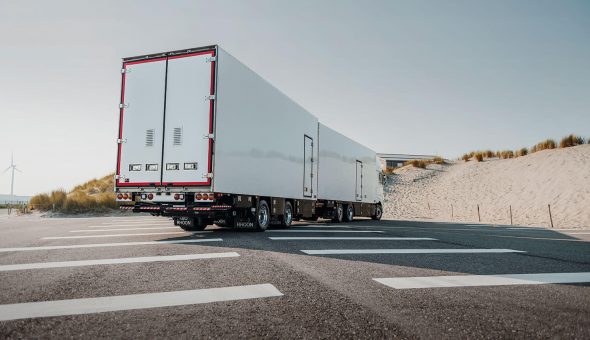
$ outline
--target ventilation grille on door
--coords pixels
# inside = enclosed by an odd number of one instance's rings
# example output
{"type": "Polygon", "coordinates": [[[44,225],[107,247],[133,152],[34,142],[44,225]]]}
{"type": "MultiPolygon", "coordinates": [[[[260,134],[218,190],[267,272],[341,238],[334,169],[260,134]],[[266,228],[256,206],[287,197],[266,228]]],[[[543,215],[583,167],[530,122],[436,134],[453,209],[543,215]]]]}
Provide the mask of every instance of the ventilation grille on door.
{"type": "Polygon", "coordinates": [[[173,145],[178,146],[182,144],[182,127],[175,127],[173,131],[173,145]]]}
{"type": "Polygon", "coordinates": [[[153,129],[148,129],[147,131],[146,129],[145,146],[148,147],[152,147],[154,144],[154,140],[155,130],[153,129]]]}

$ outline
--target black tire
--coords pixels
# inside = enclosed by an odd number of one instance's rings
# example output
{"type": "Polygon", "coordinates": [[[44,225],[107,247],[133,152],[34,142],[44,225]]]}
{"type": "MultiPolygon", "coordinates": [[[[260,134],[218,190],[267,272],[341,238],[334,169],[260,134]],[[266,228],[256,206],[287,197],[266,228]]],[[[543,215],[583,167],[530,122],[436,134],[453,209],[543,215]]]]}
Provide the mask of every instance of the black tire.
{"type": "Polygon", "coordinates": [[[177,219],[178,226],[180,226],[183,230],[188,231],[200,231],[204,230],[207,226],[207,224],[200,218],[188,217],[181,220],[182,219],[177,219]]]}
{"type": "Polygon", "coordinates": [[[265,200],[260,200],[256,212],[254,224],[256,231],[265,231],[270,224],[271,217],[270,212],[269,206],[265,200]]]}
{"type": "Polygon", "coordinates": [[[332,222],[336,223],[340,223],[343,221],[344,215],[344,210],[342,205],[339,204],[335,207],[334,212],[334,217],[332,218],[332,222]]]}
{"type": "Polygon", "coordinates": [[[291,204],[288,200],[285,203],[284,213],[281,219],[281,227],[284,228],[289,228],[291,225],[293,221],[293,209],[291,204]]]}
{"type": "Polygon", "coordinates": [[[382,206],[379,204],[378,204],[375,209],[375,213],[371,218],[374,220],[381,220],[383,213],[382,206]]]}
{"type": "Polygon", "coordinates": [[[343,216],[344,221],[348,222],[352,222],[354,218],[354,209],[352,204],[350,204],[346,206],[344,217],[343,216]]]}

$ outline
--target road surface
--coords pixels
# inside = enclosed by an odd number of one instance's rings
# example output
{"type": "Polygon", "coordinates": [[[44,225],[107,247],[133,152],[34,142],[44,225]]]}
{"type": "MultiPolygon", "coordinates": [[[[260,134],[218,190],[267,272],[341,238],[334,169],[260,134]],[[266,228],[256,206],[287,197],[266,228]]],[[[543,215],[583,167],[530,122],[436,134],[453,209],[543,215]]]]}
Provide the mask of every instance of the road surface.
{"type": "Polygon", "coordinates": [[[210,227],[206,232],[188,233],[174,226],[169,219],[147,216],[49,219],[29,216],[0,219],[0,338],[42,337],[47,338],[81,337],[104,338],[204,337],[213,338],[547,338],[590,338],[590,231],[556,231],[547,229],[448,223],[366,220],[340,224],[320,223],[300,223],[288,230],[276,229],[259,233],[210,227]]]}

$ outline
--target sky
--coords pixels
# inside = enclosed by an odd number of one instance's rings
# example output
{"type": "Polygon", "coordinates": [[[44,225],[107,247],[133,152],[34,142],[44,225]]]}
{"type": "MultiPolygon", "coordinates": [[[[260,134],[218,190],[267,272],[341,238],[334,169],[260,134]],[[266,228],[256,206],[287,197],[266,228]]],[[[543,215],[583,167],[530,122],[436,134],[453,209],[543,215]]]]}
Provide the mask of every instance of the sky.
{"type": "MultiPolygon", "coordinates": [[[[22,1],[0,0],[0,171],[10,165],[11,151],[21,172],[16,175],[15,194],[30,195],[58,188],[70,189],[75,185],[115,171],[121,57],[218,44],[328,125],[380,153],[436,154],[452,159],[472,149],[514,149],[534,144],[546,138],[557,139],[572,132],[590,138],[590,1],[503,0],[487,1],[418,0],[406,1],[282,1],[22,1]]],[[[0,193],[10,192],[10,175],[0,173],[0,193]]]]}

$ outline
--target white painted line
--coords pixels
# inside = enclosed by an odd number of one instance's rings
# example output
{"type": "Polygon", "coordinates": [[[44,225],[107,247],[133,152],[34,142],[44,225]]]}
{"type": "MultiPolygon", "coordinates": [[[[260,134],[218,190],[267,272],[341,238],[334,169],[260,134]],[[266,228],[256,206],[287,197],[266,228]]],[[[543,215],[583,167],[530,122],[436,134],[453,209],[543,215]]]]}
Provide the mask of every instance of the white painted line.
{"type": "Polygon", "coordinates": [[[338,254],[454,254],[477,253],[525,253],[523,251],[508,249],[450,249],[444,248],[446,249],[338,249],[316,250],[300,250],[306,254],[315,255],[338,254]]]}
{"type": "Polygon", "coordinates": [[[451,287],[497,286],[504,285],[517,285],[571,283],[575,283],[590,282],[590,272],[579,272],[577,273],[551,273],[527,274],[477,275],[442,276],[426,277],[381,278],[374,278],[375,281],[396,289],[432,288],[451,287]]]}
{"type": "Polygon", "coordinates": [[[590,235],[590,232],[569,232],[566,234],[571,235],[590,235]]]}
{"type": "Polygon", "coordinates": [[[131,224],[135,224],[154,223],[161,223],[172,222],[171,220],[167,220],[163,219],[165,220],[144,220],[124,221],[120,221],[102,222],[101,225],[105,225],[124,224],[122,223],[131,224]]]}
{"type": "Polygon", "coordinates": [[[274,240],[378,240],[376,241],[383,240],[408,241],[433,241],[438,239],[431,238],[409,237],[269,237],[269,239],[274,240]]]}
{"type": "Polygon", "coordinates": [[[270,297],[276,297],[284,295],[278,289],[271,284],[254,285],[178,291],[105,297],[63,300],[0,305],[0,321],[4,321],[30,318],[49,317],[131,310],[189,305],[224,301],[241,300],[270,297]]]}
{"type": "Polygon", "coordinates": [[[93,235],[71,236],[45,237],[40,238],[44,240],[63,239],[74,239],[93,238],[116,237],[142,236],[153,235],[168,235],[175,234],[190,235],[190,233],[196,234],[197,233],[207,233],[211,231],[188,232],[181,231],[177,232],[170,232],[148,233],[140,233],[120,234],[98,235],[93,235]]]}
{"type": "Polygon", "coordinates": [[[92,244],[74,245],[43,246],[31,247],[0,248],[0,252],[32,251],[43,250],[75,249],[82,248],[112,247],[121,246],[151,245],[170,244],[196,243],[209,242],[219,242],[224,241],[220,238],[212,238],[208,239],[167,240],[159,241],[131,242],[109,243],[92,244]]]}
{"type": "Polygon", "coordinates": [[[169,223],[142,223],[126,224],[122,224],[102,225],[91,225],[87,227],[89,228],[111,228],[122,227],[126,227],[153,226],[170,226],[174,224],[171,222],[169,223]]]}
{"type": "Polygon", "coordinates": [[[105,229],[95,229],[77,230],[73,230],[69,232],[83,232],[81,233],[90,232],[104,232],[119,231],[123,231],[144,230],[151,230],[172,229],[178,229],[181,227],[175,226],[166,226],[162,227],[145,227],[127,228],[105,229]]]}
{"type": "Polygon", "coordinates": [[[200,259],[222,258],[229,257],[236,257],[240,255],[235,252],[225,252],[221,253],[213,253],[195,254],[179,255],[161,256],[139,257],[107,259],[72,261],[54,262],[47,262],[4,265],[0,265],[0,271],[7,271],[54,268],[73,267],[100,265],[138,263],[159,262],[180,261],[200,259]]]}
{"type": "Polygon", "coordinates": [[[364,231],[350,230],[308,230],[310,229],[303,230],[290,229],[286,230],[266,230],[266,232],[271,232],[292,233],[383,233],[383,231],[370,231],[362,230],[364,231]]]}

